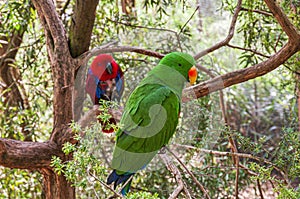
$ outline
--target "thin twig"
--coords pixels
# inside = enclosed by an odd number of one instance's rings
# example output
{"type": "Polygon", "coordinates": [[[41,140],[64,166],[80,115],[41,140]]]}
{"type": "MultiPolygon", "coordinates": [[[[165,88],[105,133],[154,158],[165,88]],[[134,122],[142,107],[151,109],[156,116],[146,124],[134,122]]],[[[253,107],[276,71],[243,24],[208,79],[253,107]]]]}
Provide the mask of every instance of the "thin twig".
{"type": "Polygon", "coordinates": [[[277,39],[273,48],[276,53],[277,51],[277,49],[276,49],[280,41],[281,37],[281,36],[283,33],[284,32],[280,32],[280,34],[279,34],[277,39]]]}
{"type": "Polygon", "coordinates": [[[206,149],[198,148],[191,146],[188,145],[174,144],[176,146],[182,147],[195,150],[199,152],[202,152],[219,156],[236,156],[238,157],[252,159],[261,162],[263,162],[270,165],[276,170],[283,176],[284,176],[284,174],[282,170],[281,170],[275,165],[271,162],[263,158],[257,157],[250,154],[240,153],[226,152],[211,150],[206,149]]]}
{"type": "MultiPolygon", "coordinates": [[[[228,126],[228,118],[226,112],[225,104],[224,95],[221,89],[219,92],[219,95],[220,105],[222,113],[222,117],[226,126],[228,126]]],[[[236,168],[235,188],[235,197],[238,199],[238,188],[239,170],[239,158],[236,156],[232,156],[232,158],[236,168]]],[[[237,153],[239,153],[238,152],[234,139],[233,139],[230,134],[228,138],[232,152],[237,153]]],[[[212,77],[210,78],[214,78],[215,76],[211,73],[207,73],[212,77]]]]}
{"type": "Polygon", "coordinates": [[[96,55],[104,53],[123,52],[134,52],[162,59],[164,56],[165,55],[154,51],[149,50],[138,47],[132,46],[120,46],[116,47],[102,48],[102,46],[100,46],[84,53],[80,56],[78,58],[78,62],[76,70],[81,66],[87,65],[86,64],[90,58],[96,55]]]}
{"type": "MultiPolygon", "coordinates": [[[[93,185],[92,188],[97,199],[101,199],[100,198],[97,193],[93,185]]],[[[87,179],[90,184],[92,184],[92,183],[88,177],[87,179]]],[[[87,169],[87,173],[89,174],[92,173],[88,170],[90,169],[87,169]]]]}
{"type": "Polygon", "coordinates": [[[199,5],[198,5],[193,13],[190,17],[182,27],[180,30],[181,31],[177,34],[180,35],[186,26],[190,21],[193,17],[199,8],[199,5]]]}
{"type": "MultiPolygon", "coordinates": [[[[235,198],[238,199],[238,198],[239,190],[238,192],[239,186],[238,182],[239,180],[239,157],[237,156],[232,156],[232,158],[234,162],[236,167],[235,184],[235,198]]],[[[232,152],[234,153],[238,153],[238,151],[234,140],[231,136],[230,134],[228,138],[229,140],[232,152]]]]}
{"type": "Polygon", "coordinates": [[[266,58],[270,58],[271,57],[262,53],[252,49],[246,48],[241,47],[229,44],[227,44],[227,46],[233,48],[237,49],[251,52],[255,54],[266,58]]]}
{"type": "Polygon", "coordinates": [[[249,174],[255,176],[257,176],[260,175],[254,172],[244,165],[240,164],[239,163],[239,167],[244,170],[249,174]]]}
{"type": "Polygon", "coordinates": [[[124,198],[121,194],[117,193],[114,189],[109,186],[101,180],[91,172],[88,173],[93,177],[105,187],[112,191],[115,195],[121,198],[124,198]]]}
{"type": "MultiPolygon", "coordinates": [[[[0,56],[0,59],[3,59],[4,58],[9,54],[14,51],[19,50],[17,49],[27,48],[32,46],[40,42],[40,39],[38,39],[31,44],[26,45],[22,46],[14,47],[15,48],[8,47],[5,53],[0,56]]],[[[13,59],[12,61],[14,61],[13,59]]]]}
{"type": "Polygon", "coordinates": [[[185,181],[183,181],[183,186],[184,184],[183,188],[184,192],[185,192],[186,196],[188,199],[192,199],[192,197],[187,187],[187,185],[185,181]]]}
{"type": "Polygon", "coordinates": [[[254,10],[242,7],[241,10],[242,11],[252,12],[260,14],[267,16],[272,16],[272,13],[262,10],[258,10],[254,9],[254,10]]]}
{"type": "Polygon", "coordinates": [[[133,176],[132,174],[129,178],[128,180],[127,178],[127,180],[120,188],[118,192],[122,192],[121,191],[130,181],[131,179],[132,181],[133,176]]]}
{"type": "Polygon", "coordinates": [[[261,180],[257,179],[257,184],[260,195],[261,199],[264,199],[263,193],[261,188],[260,181],[261,180]]]}
{"type": "Polygon", "coordinates": [[[67,8],[70,3],[70,0],[67,0],[63,7],[59,12],[59,14],[61,17],[64,13],[65,15],[65,12],[67,8]]]}
{"type": "Polygon", "coordinates": [[[131,24],[118,21],[113,20],[109,18],[106,18],[107,20],[112,22],[115,23],[120,24],[131,27],[143,29],[155,30],[159,31],[163,31],[170,32],[176,34],[177,34],[177,32],[173,30],[164,28],[160,28],[148,27],[139,25],[135,25],[131,24]]]}
{"type": "Polygon", "coordinates": [[[196,66],[196,68],[205,73],[212,78],[216,77],[215,76],[210,70],[201,65],[197,63],[196,66]]]}
{"type": "Polygon", "coordinates": [[[195,150],[199,152],[202,152],[219,156],[232,156],[232,155],[244,158],[254,159],[255,160],[269,164],[273,166],[276,166],[271,162],[269,162],[269,161],[262,158],[251,155],[252,154],[241,153],[225,152],[212,150],[200,148],[195,147],[187,145],[175,144],[173,145],[177,146],[182,147],[195,150]]]}
{"type": "Polygon", "coordinates": [[[166,148],[176,159],[183,167],[186,171],[192,178],[193,180],[200,189],[204,194],[206,198],[210,199],[210,195],[209,197],[207,190],[204,187],[197,179],[194,175],[185,165],[176,155],[177,154],[172,153],[174,152],[172,151],[167,147],[166,148]]]}
{"type": "Polygon", "coordinates": [[[106,18],[107,20],[112,22],[115,23],[131,27],[143,29],[154,30],[159,31],[163,31],[170,32],[174,34],[175,34],[178,44],[180,49],[182,50],[181,43],[179,35],[180,35],[181,31],[178,34],[176,31],[164,28],[160,28],[148,27],[139,25],[135,25],[131,24],[118,21],[113,20],[109,18],[106,18]]]}
{"type": "Polygon", "coordinates": [[[222,41],[196,54],[194,57],[196,60],[224,46],[228,44],[233,37],[238,15],[241,10],[242,0],[238,0],[238,2],[232,18],[231,24],[229,30],[227,37],[222,41]]]}
{"type": "Polygon", "coordinates": [[[159,153],[160,158],[162,159],[168,170],[172,173],[175,178],[178,185],[176,188],[169,197],[168,199],[173,199],[177,198],[177,197],[183,189],[184,187],[182,178],[181,174],[179,170],[172,162],[169,157],[166,153],[159,153]]]}

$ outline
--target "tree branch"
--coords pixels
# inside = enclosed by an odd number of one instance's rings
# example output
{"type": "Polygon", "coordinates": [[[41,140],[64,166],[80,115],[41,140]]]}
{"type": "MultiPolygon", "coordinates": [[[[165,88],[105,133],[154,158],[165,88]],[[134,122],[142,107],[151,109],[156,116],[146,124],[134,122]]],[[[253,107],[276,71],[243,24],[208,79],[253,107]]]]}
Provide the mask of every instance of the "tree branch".
{"type": "Polygon", "coordinates": [[[131,46],[122,46],[114,47],[104,48],[101,46],[100,46],[84,53],[79,57],[78,56],[79,66],[83,65],[87,65],[86,64],[90,58],[96,55],[105,53],[122,52],[133,52],[150,56],[159,58],[160,59],[164,57],[165,55],[158,52],[153,51],[145,49],[139,47],[131,46]]]}
{"type": "Polygon", "coordinates": [[[200,189],[203,193],[206,198],[209,199],[210,199],[210,196],[209,196],[207,191],[203,186],[197,179],[194,174],[190,171],[180,159],[176,156],[174,152],[167,147],[165,147],[175,158],[183,167],[187,173],[191,176],[192,179],[200,189]]]}
{"type": "Polygon", "coordinates": [[[182,176],[179,170],[172,162],[169,157],[166,153],[159,153],[160,158],[162,159],[168,170],[172,173],[175,178],[178,185],[171,195],[170,195],[168,199],[173,199],[177,198],[180,193],[184,188],[184,184],[182,178],[182,176]]]}
{"type": "MultiPolygon", "coordinates": [[[[47,38],[48,40],[50,35],[53,40],[53,47],[57,47],[59,46],[62,47],[57,49],[69,50],[68,49],[68,43],[65,31],[64,26],[57,12],[54,4],[53,1],[49,0],[45,0],[41,1],[34,0],[32,1],[34,5],[34,6],[38,12],[44,27],[44,28],[48,30],[50,34],[47,38]]],[[[67,52],[59,52],[59,51],[55,53],[69,53],[67,52]]]]}
{"type": "Polygon", "coordinates": [[[53,0],[32,0],[33,3],[37,11],[40,18],[42,24],[44,28],[47,41],[48,53],[52,70],[52,75],[54,84],[54,88],[53,109],[54,114],[53,131],[49,140],[57,142],[58,145],[62,146],[63,143],[58,142],[65,139],[62,137],[69,133],[68,129],[68,125],[73,118],[73,99],[74,73],[74,67],[70,67],[77,64],[70,54],[69,47],[65,30],[63,24],[56,11],[53,0]]]}
{"type": "Polygon", "coordinates": [[[270,13],[266,11],[262,10],[258,10],[254,9],[254,10],[242,7],[241,10],[242,11],[253,12],[267,16],[272,16],[272,13],[270,13]]]}
{"type": "Polygon", "coordinates": [[[210,154],[212,154],[216,156],[233,156],[241,158],[246,158],[258,161],[258,162],[262,162],[269,165],[273,166],[275,170],[276,170],[283,176],[284,176],[284,172],[279,168],[271,162],[263,158],[257,157],[250,154],[234,152],[225,152],[212,150],[200,148],[198,148],[191,146],[185,145],[175,144],[175,146],[184,147],[184,148],[196,150],[196,151],[205,153],[210,154]]]}
{"type": "Polygon", "coordinates": [[[282,28],[289,38],[290,41],[293,41],[298,43],[299,46],[299,33],[296,28],[289,20],[282,10],[274,0],[264,0],[270,10],[282,28]]]}
{"type": "Polygon", "coordinates": [[[96,10],[99,0],[76,0],[75,3],[74,8],[74,12],[72,17],[69,38],[70,36],[70,49],[72,57],[76,57],[80,55],[89,49],[92,32],[96,15],[96,10]]]}
{"type": "Polygon", "coordinates": [[[242,0],[238,0],[238,2],[232,18],[231,24],[229,30],[229,32],[226,38],[222,41],[209,48],[206,49],[198,53],[194,56],[195,60],[197,60],[202,57],[224,46],[228,44],[233,37],[236,23],[237,21],[238,15],[241,10],[242,0]]]}
{"type": "Polygon", "coordinates": [[[265,61],[250,67],[238,70],[222,75],[216,77],[186,89],[184,91],[187,95],[191,93],[196,95],[197,99],[198,98],[205,96],[211,93],[228,87],[237,84],[250,80],[263,75],[277,68],[287,60],[293,55],[300,50],[300,35],[298,35],[298,41],[289,42],[281,49],[275,54],[265,61]]]}
{"type": "Polygon", "coordinates": [[[267,58],[271,57],[255,50],[249,48],[245,48],[229,44],[227,44],[228,47],[237,49],[251,52],[257,55],[267,58]]]}
{"type": "Polygon", "coordinates": [[[11,168],[28,169],[49,168],[52,156],[58,156],[62,158],[62,153],[54,143],[48,142],[29,142],[21,141],[10,139],[6,139],[0,138],[0,165],[6,167],[11,168]]]}
{"type": "Polygon", "coordinates": [[[104,182],[101,180],[95,175],[90,171],[89,170],[89,175],[90,175],[103,185],[103,186],[113,192],[115,196],[119,197],[120,198],[124,198],[121,194],[117,193],[114,189],[109,186],[104,182]]]}

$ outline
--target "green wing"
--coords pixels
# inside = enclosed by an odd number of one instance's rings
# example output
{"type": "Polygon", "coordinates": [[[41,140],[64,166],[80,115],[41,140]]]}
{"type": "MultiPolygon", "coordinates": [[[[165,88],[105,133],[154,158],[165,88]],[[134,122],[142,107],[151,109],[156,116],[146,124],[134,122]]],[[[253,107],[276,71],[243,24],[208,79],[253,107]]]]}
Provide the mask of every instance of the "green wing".
{"type": "Polygon", "coordinates": [[[113,154],[112,167],[120,172],[117,173],[130,172],[134,173],[147,165],[155,155],[161,147],[167,144],[174,133],[178,122],[178,117],[180,106],[180,101],[176,95],[166,86],[155,84],[146,84],[137,88],[130,96],[120,122],[122,127],[117,133],[116,145],[113,154]]]}

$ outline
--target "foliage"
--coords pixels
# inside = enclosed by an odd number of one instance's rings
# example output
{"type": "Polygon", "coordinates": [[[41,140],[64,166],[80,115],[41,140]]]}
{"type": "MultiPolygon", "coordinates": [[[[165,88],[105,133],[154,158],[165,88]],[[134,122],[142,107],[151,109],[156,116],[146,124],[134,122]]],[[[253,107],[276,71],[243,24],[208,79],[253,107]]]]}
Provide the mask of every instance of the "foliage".
{"type": "Polygon", "coordinates": [[[81,133],[85,133],[83,138],[77,134],[76,139],[81,143],[76,145],[66,142],[63,147],[63,152],[67,155],[72,154],[73,159],[66,162],[62,162],[60,158],[53,156],[51,165],[54,169],[54,171],[61,175],[65,175],[68,181],[72,182],[78,191],[77,194],[79,198],[93,198],[106,197],[110,194],[106,188],[100,184],[105,183],[105,176],[107,176],[107,162],[105,162],[105,158],[107,158],[105,154],[107,150],[111,150],[112,145],[111,141],[107,136],[102,133],[100,124],[97,123],[88,128],[84,130],[80,129],[76,123],[72,123],[71,126],[74,132],[81,133]]]}
{"type": "Polygon", "coordinates": [[[0,198],[41,198],[41,193],[42,187],[41,188],[42,175],[37,172],[30,172],[23,170],[5,168],[1,168],[0,181],[0,198]]]}
{"type": "MultiPolygon", "coordinates": [[[[254,182],[258,180],[262,182],[270,181],[271,180],[275,182],[275,186],[274,190],[279,192],[278,198],[289,198],[294,199],[299,198],[300,194],[299,189],[294,188],[295,185],[290,184],[299,184],[299,180],[300,168],[299,170],[300,160],[299,156],[300,152],[300,147],[299,142],[300,134],[299,132],[295,132],[290,128],[282,130],[282,137],[278,144],[276,145],[275,152],[266,154],[267,159],[272,161],[273,165],[268,165],[260,164],[256,162],[250,162],[248,167],[259,175],[255,176],[252,176],[251,179],[254,182]]],[[[261,149],[259,151],[264,154],[267,150],[261,146],[257,146],[257,143],[253,143],[252,144],[261,149]]]]}
{"type": "MultiPolygon", "coordinates": [[[[20,140],[25,139],[21,133],[23,127],[32,134],[29,136],[34,140],[41,140],[45,139],[45,134],[49,132],[50,128],[51,120],[48,119],[52,117],[51,109],[52,85],[50,69],[49,65],[44,58],[46,54],[43,44],[45,43],[42,32],[38,31],[39,23],[35,21],[36,15],[30,1],[24,0],[9,3],[8,2],[0,4],[1,13],[0,36],[10,38],[16,31],[21,32],[26,31],[26,35],[23,39],[23,44],[20,49],[19,48],[15,63],[11,66],[17,69],[17,73],[22,74],[17,81],[18,87],[22,91],[24,103],[28,106],[24,108],[20,107],[8,107],[5,103],[5,99],[1,97],[0,101],[0,110],[5,110],[6,115],[1,114],[0,119],[0,133],[1,137],[8,137],[20,140]],[[25,120],[27,126],[21,127],[25,120]]],[[[2,96],[4,92],[9,92],[9,89],[0,94],[2,96]]],[[[9,38],[7,42],[10,42],[9,38]]]]}
{"type": "Polygon", "coordinates": [[[151,194],[147,192],[138,192],[134,193],[130,193],[126,198],[131,199],[158,199],[161,198],[157,196],[159,195],[155,193],[154,195],[151,194]]]}
{"type": "Polygon", "coordinates": [[[23,32],[27,30],[28,28],[28,24],[29,26],[32,22],[35,16],[35,13],[33,9],[29,0],[17,0],[19,1],[6,2],[2,1],[0,4],[1,14],[0,32],[0,36],[12,36],[12,33],[19,32],[23,32]]]}
{"type": "MultiPolygon", "coordinates": [[[[20,0],[18,1],[0,1],[0,8],[1,12],[0,17],[0,44],[5,43],[9,44],[13,34],[18,34],[22,35],[25,32],[23,39],[23,43],[18,51],[16,60],[11,67],[16,68],[18,80],[16,80],[19,88],[23,93],[24,103],[28,105],[24,109],[20,106],[15,107],[6,105],[3,95],[6,92],[10,93],[10,89],[2,91],[1,84],[0,85],[0,137],[20,140],[24,140],[24,135],[21,131],[26,131],[31,132],[29,136],[31,140],[36,141],[45,140],[52,127],[51,126],[52,111],[51,110],[52,86],[50,68],[45,59],[46,55],[42,33],[39,29],[39,24],[36,20],[36,14],[29,0],[20,0]]],[[[35,171],[4,168],[0,167],[0,198],[41,198],[42,192],[41,184],[42,180],[41,174],[35,171]]],[[[2,80],[0,76],[0,84],[2,80]]]]}

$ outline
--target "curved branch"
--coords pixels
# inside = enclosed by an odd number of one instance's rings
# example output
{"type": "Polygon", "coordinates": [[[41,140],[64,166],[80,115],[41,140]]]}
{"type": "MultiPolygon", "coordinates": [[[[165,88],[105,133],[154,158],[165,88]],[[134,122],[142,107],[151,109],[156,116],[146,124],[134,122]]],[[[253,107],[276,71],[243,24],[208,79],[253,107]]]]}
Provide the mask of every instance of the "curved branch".
{"type": "Polygon", "coordinates": [[[53,0],[32,0],[33,3],[37,11],[44,29],[47,41],[48,54],[50,58],[50,62],[52,70],[52,74],[54,85],[53,109],[54,115],[54,119],[53,124],[54,128],[50,140],[56,141],[64,134],[63,130],[65,130],[68,123],[70,123],[73,118],[72,105],[73,100],[72,98],[72,94],[74,82],[74,71],[72,66],[76,65],[76,63],[70,54],[69,47],[65,30],[63,24],[56,11],[53,0]]]}
{"type": "MultiPolygon", "coordinates": [[[[289,39],[288,43],[283,47],[275,54],[265,61],[250,67],[231,72],[214,78],[189,88],[184,91],[190,93],[195,93],[198,98],[206,95],[210,93],[230,86],[236,84],[241,83],[246,81],[263,75],[277,68],[292,56],[300,50],[300,34],[280,8],[273,0],[265,0],[265,2],[275,17],[285,33],[288,35],[289,39]]],[[[233,19],[230,30],[233,30],[234,25],[236,21],[237,14],[241,8],[241,3],[239,0],[233,19]]],[[[205,55],[211,51],[216,50],[217,45],[209,48],[209,52],[206,50],[195,55],[195,59],[205,55]]],[[[223,44],[228,46],[228,41],[226,45],[226,39],[230,37],[230,32],[227,37],[223,42],[223,44]]],[[[223,46],[221,41],[219,44],[222,46],[223,46]]]]}
{"type": "Polygon", "coordinates": [[[131,46],[122,46],[114,47],[104,48],[101,46],[100,46],[84,53],[79,57],[78,58],[79,63],[79,67],[85,65],[87,65],[86,64],[90,58],[96,55],[104,53],[123,52],[133,52],[150,56],[162,59],[165,55],[158,52],[153,51],[145,49],[139,47],[131,46]]]}
{"type": "Polygon", "coordinates": [[[238,15],[241,10],[242,6],[242,0],[239,0],[237,4],[236,8],[234,12],[228,34],[226,38],[222,41],[198,53],[194,56],[195,60],[197,60],[202,57],[224,46],[228,44],[233,37],[234,35],[235,26],[237,21],[238,15]]]}
{"type": "Polygon", "coordinates": [[[188,88],[184,90],[185,94],[194,93],[198,99],[199,98],[208,95],[208,94],[228,87],[264,75],[269,72],[277,68],[287,60],[293,55],[300,50],[300,35],[298,42],[288,42],[282,49],[265,61],[250,67],[238,70],[222,75],[216,77],[196,85],[188,88]]]}
{"type": "Polygon", "coordinates": [[[57,12],[53,1],[49,0],[45,0],[41,1],[34,0],[32,1],[34,5],[34,6],[38,12],[39,16],[44,27],[48,32],[47,39],[49,39],[53,40],[53,45],[54,49],[56,47],[63,46],[62,48],[58,48],[58,49],[62,49],[66,51],[66,52],[60,51],[62,52],[54,52],[57,53],[67,53],[68,49],[68,43],[65,31],[64,26],[57,12]]]}

